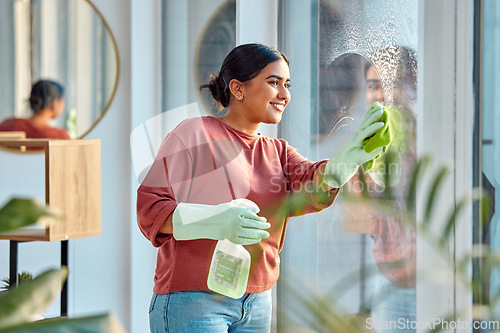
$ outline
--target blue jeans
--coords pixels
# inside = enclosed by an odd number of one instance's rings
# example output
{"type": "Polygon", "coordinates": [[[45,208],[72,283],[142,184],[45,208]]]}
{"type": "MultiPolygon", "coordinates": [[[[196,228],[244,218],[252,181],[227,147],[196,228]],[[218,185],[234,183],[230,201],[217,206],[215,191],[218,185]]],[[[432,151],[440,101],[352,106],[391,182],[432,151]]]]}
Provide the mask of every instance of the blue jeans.
{"type": "Polygon", "coordinates": [[[224,332],[235,333],[269,333],[271,324],[272,308],[271,290],[260,293],[246,293],[241,299],[234,299],[209,291],[182,291],[161,295],[153,294],[151,301],[149,312],[150,329],[152,333],[167,332],[172,333],[220,333],[224,332]]]}

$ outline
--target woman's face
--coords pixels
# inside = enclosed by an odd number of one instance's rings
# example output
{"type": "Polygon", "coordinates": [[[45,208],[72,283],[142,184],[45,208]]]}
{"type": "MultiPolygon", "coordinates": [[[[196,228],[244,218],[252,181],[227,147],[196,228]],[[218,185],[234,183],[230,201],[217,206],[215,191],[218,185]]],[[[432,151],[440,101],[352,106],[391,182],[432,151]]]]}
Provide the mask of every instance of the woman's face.
{"type": "Polygon", "coordinates": [[[248,120],[255,123],[267,123],[276,124],[281,120],[282,114],[291,97],[289,90],[290,80],[289,68],[287,63],[281,59],[268,64],[257,76],[243,84],[242,88],[243,96],[241,103],[242,108],[241,111],[248,120]]]}
{"type": "Polygon", "coordinates": [[[366,74],[366,100],[369,106],[370,105],[375,102],[379,102],[380,103],[384,102],[384,96],[381,82],[379,77],[376,71],[374,66],[370,66],[366,74]]]}

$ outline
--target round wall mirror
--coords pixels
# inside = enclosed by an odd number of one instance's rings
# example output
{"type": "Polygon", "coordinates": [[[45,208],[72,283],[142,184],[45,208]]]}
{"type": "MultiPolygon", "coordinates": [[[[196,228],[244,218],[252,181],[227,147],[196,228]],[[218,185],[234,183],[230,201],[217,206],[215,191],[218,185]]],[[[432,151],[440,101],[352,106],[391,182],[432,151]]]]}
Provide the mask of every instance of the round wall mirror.
{"type": "Polygon", "coordinates": [[[63,85],[65,106],[63,114],[51,120],[51,126],[66,129],[72,138],[82,138],[90,132],[102,118],[111,104],[117,88],[119,73],[119,60],[116,42],[108,24],[92,2],[85,0],[70,1],[64,0],[1,0],[0,5],[0,79],[0,122],[9,118],[28,118],[32,116],[32,111],[28,101],[33,83],[42,80],[51,80],[63,85]]]}

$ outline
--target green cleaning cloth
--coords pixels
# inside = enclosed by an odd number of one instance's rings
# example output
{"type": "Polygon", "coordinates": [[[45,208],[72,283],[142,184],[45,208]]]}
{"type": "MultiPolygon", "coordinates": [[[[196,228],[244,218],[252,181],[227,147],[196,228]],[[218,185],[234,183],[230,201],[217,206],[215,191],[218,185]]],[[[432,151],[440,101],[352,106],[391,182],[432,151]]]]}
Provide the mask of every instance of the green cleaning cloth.
{"type": "Polygon", "coordinates": [[[364,172],[368,171],[375,165],[375,160],[379,158],[382,154],[382,153],[386,152],[388,146],[392,140],[391,131],[389,123],[390,121],[389,116],[389,112],[385,105],[383,107],[384,113],[378,121],[380,122],[384,122],[384,126],[379,130],[372,136],[364,140],[363,145],[364,150],[369,153],[383,146],[383,152],[373,159],[363,164],[363,168],[364,172]]]}

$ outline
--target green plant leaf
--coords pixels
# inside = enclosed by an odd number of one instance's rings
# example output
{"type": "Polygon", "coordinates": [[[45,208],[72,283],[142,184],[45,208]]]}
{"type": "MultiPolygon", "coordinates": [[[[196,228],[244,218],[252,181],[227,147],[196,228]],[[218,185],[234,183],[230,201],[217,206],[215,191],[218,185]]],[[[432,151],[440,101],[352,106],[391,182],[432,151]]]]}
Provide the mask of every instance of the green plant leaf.
{"type": "MultiPolygon", "coordinates": [[[[485,212],[489,213],[489,205],[488,196],[485,192],[478,189],[474,189],[472,193],[462,198],[455,207],[450,214],[449,218],[447,220],[443,234],[440,241],[440,246],[445,246],[449,240],[449,237],[452,231],[455,224],[457,218],[468,205],[477,201],[481,203],[481,213],[485,212]]],[[[483,222],[485,219],[484,215],[481,216],[483,222]]]]}
{"type": "Polygon", "coordinates": [[[489,220],[489,216],[492,208],[492,201],[490,197],[487,192],[483,191],[479,199],[480,214],[479,227],[481,229],[485,228],[484,227],[485,222],[489,220]]]}
{"type": "Polygon", "coordinates": [[[43,216],[48,216],[57,217],[57,213],[42,205],[36,200],[24,198],[13,198],[0,209],[0,233],[17,229],[34,224],[43,216]]]}
{"type": "Polygon", "coordinates": [[[430,163],[430,156],[425,156],[419,159],[412,173],[410,184],[408,187],[407,198],[407,207],[414,207],[416,200],[416,196],[417,186],[420,182],[422,174],[430,163]]]}
{"type": "Polygon", "coordinates": [[[295,332],[301,332],[299,327],[292,328],[287,326],[294,326],[296,320],[303,322],[312,329],[303,332],[324,332],[347,333],[361,333],[366,331],[364,328],[364,320],[362,316],[358,317],[346,315],[341,309],[334,296],[329,296],[319,295],[312,291],[307,289],[307,283],[300,286],[301,287],[283,280],[279,283],[285,290],[297,300],[300,305],[304,306],[293,309],[291,313],[279,313],[287,319],[278,328],[278,332],[287,332],[291,330],[295,332]]]}
{"type": "Polygon", "coordinates": [[[449,172],[449,171],[446,167],[442,167],[435,177],[432,183],[433,184],[429,192],[427,199],[426,207],[424,217],[423,224],[429,224],[431,219],[432,211],[433,213],[434,206],[437,200],[436,198],[439,191],[445,179],[449,172]]]}
{"type": "Polygon", "coordinates": [[[467,196],[466,198],[462,198],[457,205],[455,209],[453,209],[448,219],[447,220],[443,234],[440,240],[440,246],[444,247],[445,246],[449,244],[449,239],[448,239],[455,225],[456,220],[457,218],[469,202],[469,198],[467,196]]]}
{"type": "Polygon", "coordinates": [[[2,332],[23,333],[39,332],[42,333],[61,333],[74,332],[97,333],[125,333],[126,331],[115,316],[112,314],[106,314],[102,315],[79,318],[67,318],[63,317],[43,320],[24,324],[2,330],[2,332]]]}
{"type": "Polygon", "coordinates": [[[68,270],[65,266],[60,269],[51,269],[41,274],[34,279],[19,286],[0,295],[0,330],[7,327],[25,323],[31,321],[36,314],[43,313],[53,300],[58,296],[62,282],[67,278],[68,270]]]}

